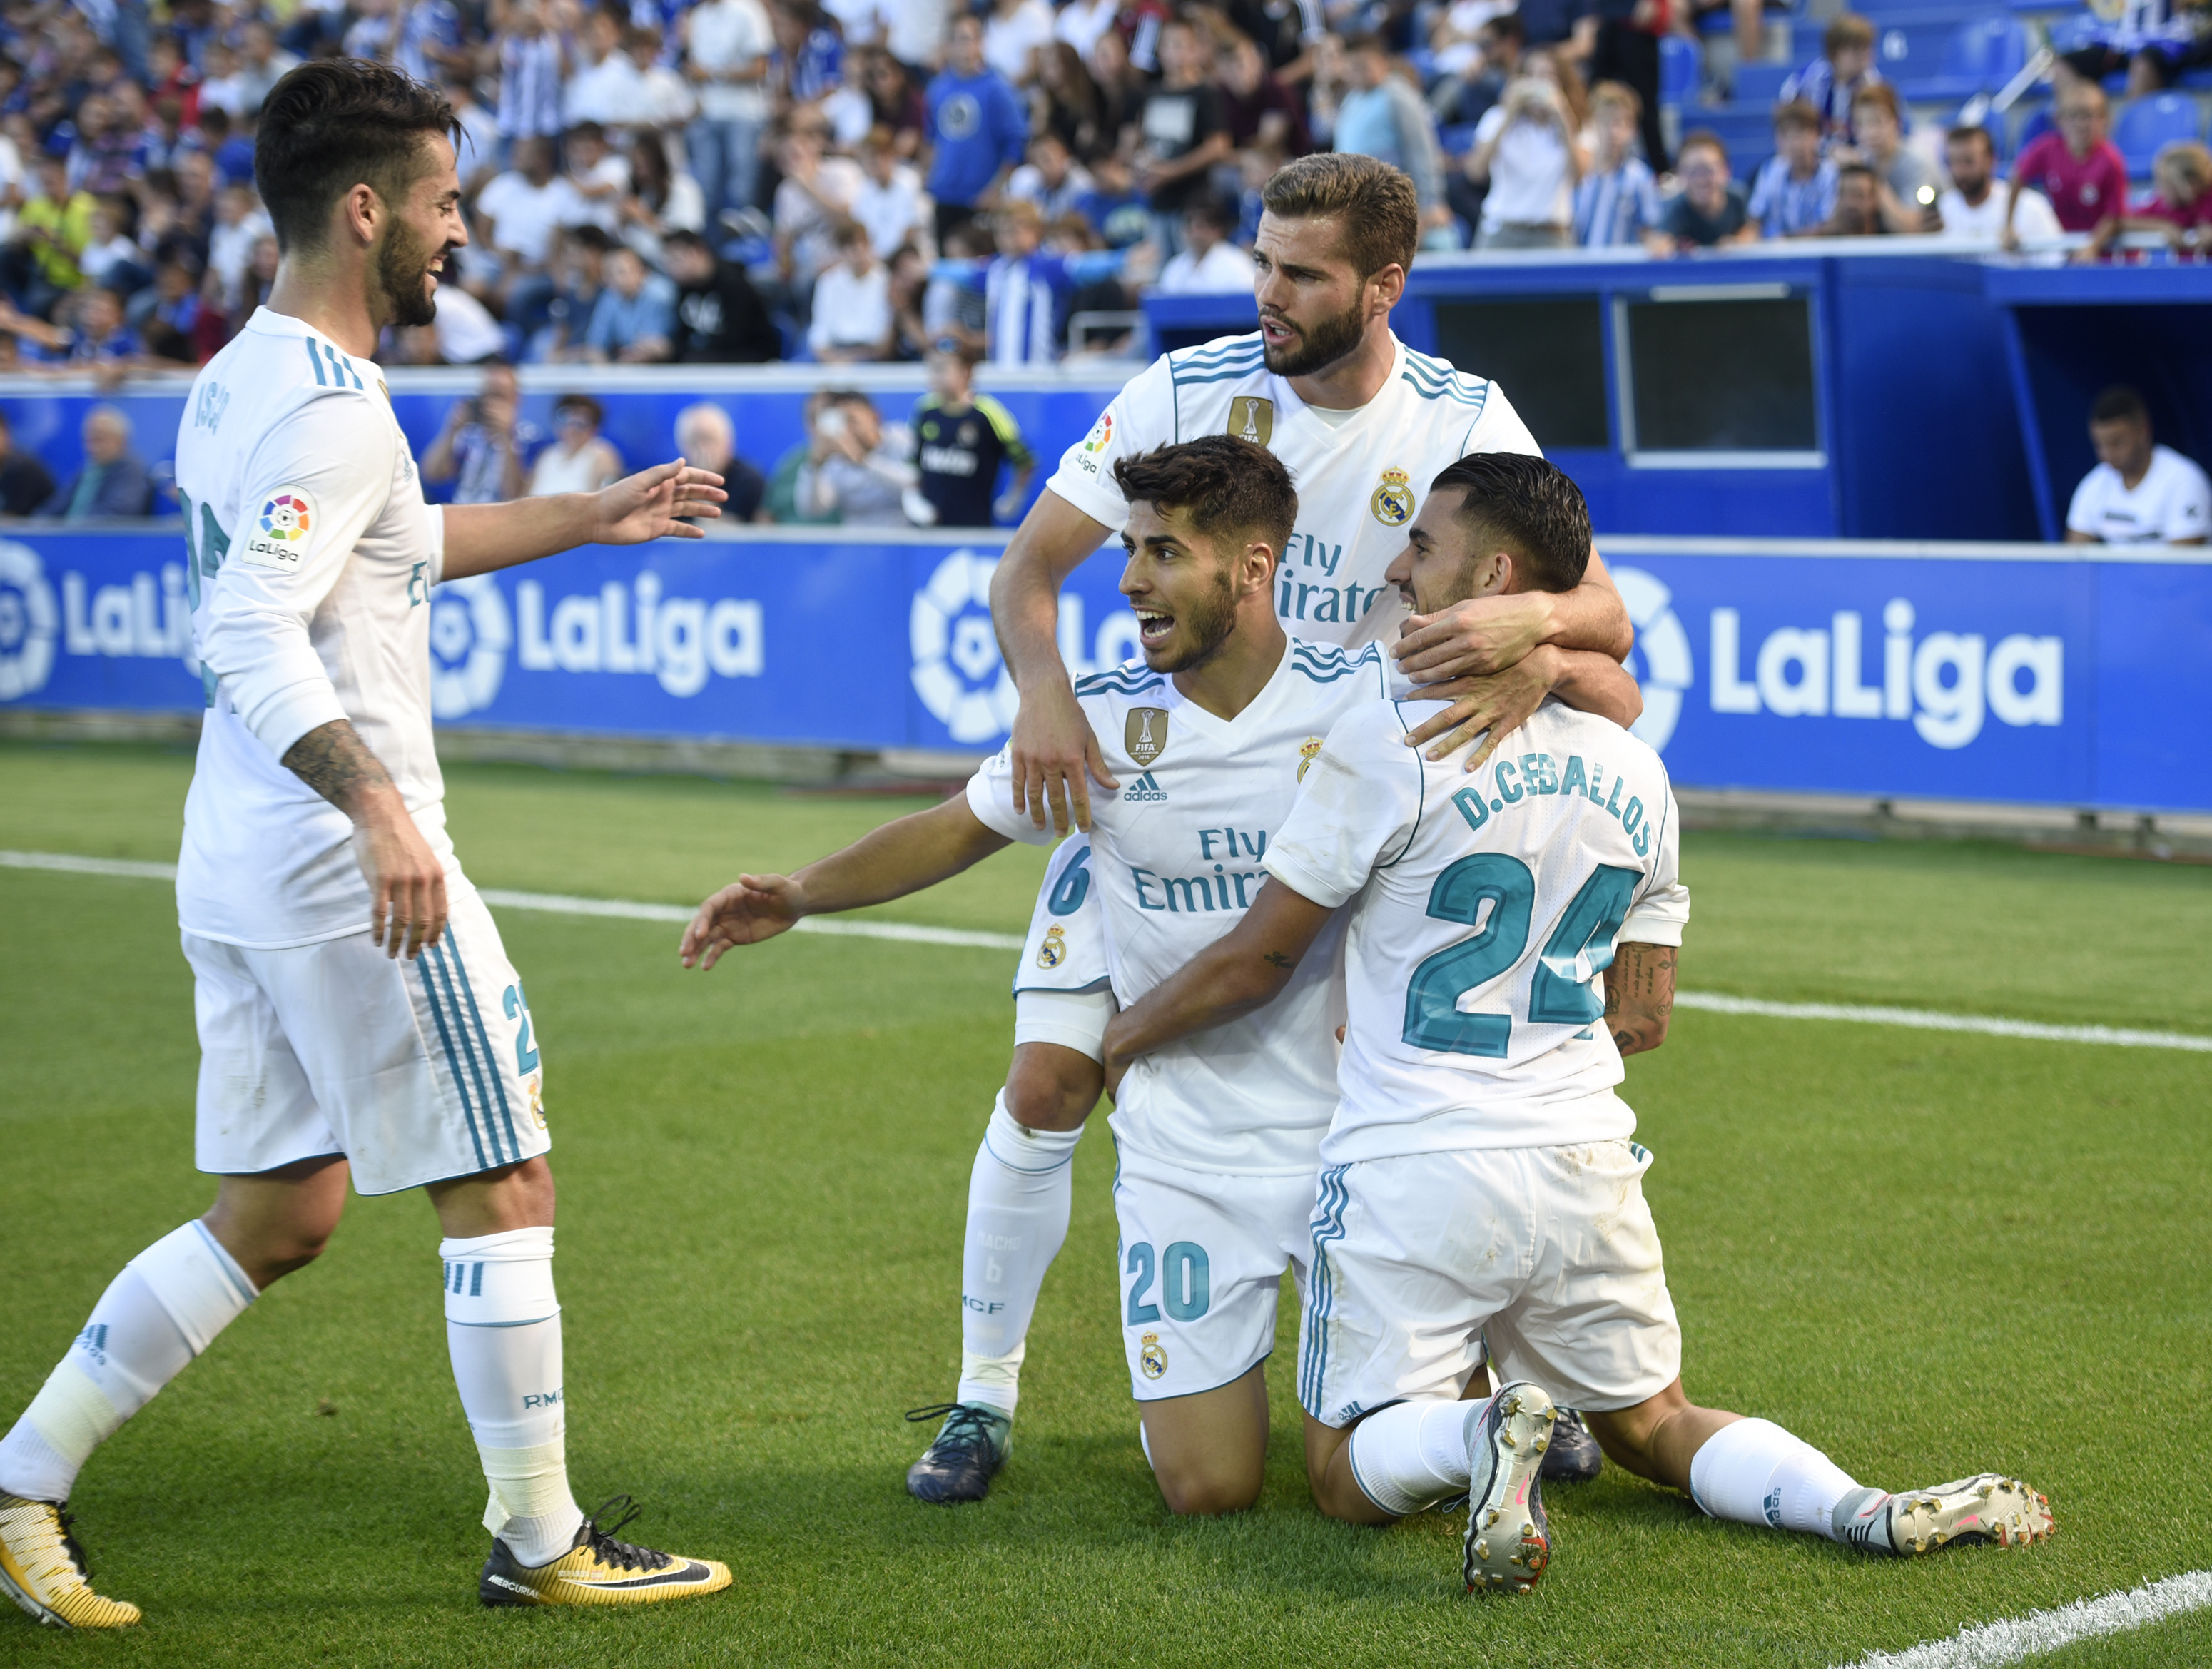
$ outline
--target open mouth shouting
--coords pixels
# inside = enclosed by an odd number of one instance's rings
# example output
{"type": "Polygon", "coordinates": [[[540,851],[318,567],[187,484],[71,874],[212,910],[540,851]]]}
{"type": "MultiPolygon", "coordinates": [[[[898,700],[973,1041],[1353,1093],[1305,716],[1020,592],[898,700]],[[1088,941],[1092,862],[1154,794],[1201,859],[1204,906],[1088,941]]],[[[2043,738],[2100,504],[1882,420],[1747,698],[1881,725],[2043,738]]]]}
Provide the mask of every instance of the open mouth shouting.
{"type": "Polygon", "coordinates": [[[1141,643],[1146,647],[1156,647],[1164,643],[1172,634],[1176,618],[1170,614],[1142,605],[1137,605],[1133,609],[1139,621],[1141,643]]]}

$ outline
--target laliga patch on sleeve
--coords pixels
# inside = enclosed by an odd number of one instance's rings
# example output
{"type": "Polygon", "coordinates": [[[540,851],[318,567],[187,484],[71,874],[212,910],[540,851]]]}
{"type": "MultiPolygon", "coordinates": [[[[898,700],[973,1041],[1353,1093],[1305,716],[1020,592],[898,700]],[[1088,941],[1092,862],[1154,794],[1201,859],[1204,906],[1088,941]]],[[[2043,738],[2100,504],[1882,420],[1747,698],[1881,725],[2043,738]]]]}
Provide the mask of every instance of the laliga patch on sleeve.
{"type": "Polygon", "coordinates": [[[319,535],[321,513],[312,495],[299,486],[282,486],[273,490],[246,519],[238,559],[251,566],[285,573],[297,572],[319,535]]]}

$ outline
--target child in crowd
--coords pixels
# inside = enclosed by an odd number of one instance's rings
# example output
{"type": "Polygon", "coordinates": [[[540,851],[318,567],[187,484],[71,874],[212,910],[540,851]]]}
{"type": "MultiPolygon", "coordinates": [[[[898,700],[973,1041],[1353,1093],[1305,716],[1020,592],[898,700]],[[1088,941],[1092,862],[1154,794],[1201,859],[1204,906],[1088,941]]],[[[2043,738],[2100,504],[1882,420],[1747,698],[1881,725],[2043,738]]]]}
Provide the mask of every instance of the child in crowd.
{"type": "Polygon", "coordinates": [[[1646,161],[1633,152],[1643,104],[1637,92],[1621,82],[1601,82],[1591,90],[1590,107],[1597,143],[1591,169],[1576,185],[1573,201],[1574,241],[1579,246],[1593,247],[1634,245],[1660,218],[1661,207],[1654,173],[1646,161]]]}
{"type": "Polygon", "coordinates": [[[2164,234],[2174,252],[2201,253],[2212,241],[2212,152],[2201,142],[2186,140],[2170,143],[2160,149],[2154,161],[2154,195],[2135,213],[2119,215],[2100,226],[2090,252],[2103,254],[2121,231],[2164,234]]]}
{"type": "Polygon", "coordinates": [[[1145,240],[1150,229],[1150,218],[1144,197],[1135,190],[1128,161],[1118,153],[1109,152],[1092,164],[1092,182],[1090,188],[1078,195],[1073,208],[1097,230],[1109,248],[1125,249],[1145,240]]]}
{"type": "Polygon", "coordinates": [[[1834,156],[1838,162],[1861,161],[1872,169],[1877,178],[1887,230],[1898,234],[1937,230],[1935,206],[1942,184],[1939,173],[1928,160],[1903,143],[1904,115],[1894,88],[1885,83],[1863,88],[1852,100],[1852,121],[1859,142],[1855,148],[1837,146],[1834,156]]]}
{"type": "Polygon", "coordinates": [[[997,400],[972,391],[972,370],[979,357],[974,348],[950,340],[932,346],[927,359],[930,391],[915,407],[911,423],[916,443],[920,493],[934,513],[934,525],[947,527],[981,527],[1013,519],[1021,509],[1036,464],[1012,417],[997,400]],[[1006,465],[1012,469],[1012,479],[1004,496],[997,495],[999,476],[1006,465]]]}
{"type": "Polygon", "coordinates": [[[890,355],[894,324],[887,270],[878,258],[867,229],[849,219],[839,223],[834,236],[839,259],[820,274],[814,290],[808,344],[816,360],[830,363],[880,361],[890,355]]]}
{"type": "Polygon", "coordinates": [[[1851,144],[1859,139],[1853,124],[1852,106],[1862,89],[1883,79],[1872,65],[1875,33],[1873,25],[1863,16],[1844,12],[1832,20],[1824,35],[1823,56],[1788,78],[1780,91],[1780,103],[1802,101],[1813,106],[1820,119],[1823,142],[1838,139],[1851,144]]]}
{"type": "Polygon", "coordinates": [[[2091,233],[2108,243],[2114,229],[2106,226],[2126,210],[2127,167],[2124,158],[2107,137],[2107,105],[2101,88],[2083,82],[2062,91],[2057,101],[2057,131],[2045,132],[2025,147],[2015,161],[2002,240],[2007,248],[2018,246],[2014,215],[2020,194],[2030,186],[2039,188],[2049,201],[2063,231],[2091,233]]]}
{"type": "Polygon", "coordinates": [[[999,364],[1051,363],[1059,357],[1060,337],[1065,329],[1070,285],[1062,259],[1042,250],[1043,222],[1034,203],[1017,201],[1005,204],[994,217],[1000,252],[986,274],[986,337],[988,358],[999,364]]]}
{"type": "Polygon", "coordinates": [[[1749,220],[1747,197],[1741,186],[1732,179],[1724,143],[1710,130],[1697,130],[1684,137],[1678,149],[1677,164],[1684,190],[1667,204],[1658,226],[1645,234],[1646,246],[1656,255],[1680,255],[1693,249],[1755,241],[1759,236],[1759,227],[1749,220]]]}
{"type": "Polygon", "coordinates": [[[1810,103],[1800,100],[1778,106],[1773,117],[1777,154],[1762,165],[1754,179],[1747,209],[1765,238],[1775,239],[1812,235],[1820,232],[1834,214],[1837,192],[1837,163],[1822,154],[1820,114],[1810,103]]]}

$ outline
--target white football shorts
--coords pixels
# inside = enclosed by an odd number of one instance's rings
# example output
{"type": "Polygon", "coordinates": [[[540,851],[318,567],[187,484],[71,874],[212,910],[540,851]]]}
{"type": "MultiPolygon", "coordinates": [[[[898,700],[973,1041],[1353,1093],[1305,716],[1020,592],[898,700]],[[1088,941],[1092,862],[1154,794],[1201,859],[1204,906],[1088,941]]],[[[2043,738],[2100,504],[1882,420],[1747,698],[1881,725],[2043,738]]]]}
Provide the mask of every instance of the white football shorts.
{"type": "Polygon", "coordinates": [[[181,944],[193,973],[201,1062],[198,1090],[196,1164],[203,1173],[257,1174],[317,1156],[344,1155],[359,1193],[382,1194],[509,1165],[548,1150],[540,1053],[526,999],[487,907],[466,881],[449,874],[447,929],[436,945],[411,961],[387,957],[367,932],[282,950],[251,950],[185,933],[181,944]]]}
{"type": "Polygon", "coordinates": [[[1304,1293],[1315,1189],[1312,1175],[1264,1176],[1196,1172],[1122,1151],[1114,1186],[1124,1338],[1133,1398],[1143,1402],[1192,1395],[1234,1382],[1273,1350],[1279,1278],[1290,1270],[1300,1296],[1304,1293]]]}
{"type": "Polygon", "coordinates": [[[1103,907],[1093,889],[1089,836],[1078,833],[1063,841],[1054,851],[1037,899],[1013,985],[1017,1010],[1016,1044],[1051,1042],[1103,1061],[1103,1037],[1115,1011],[1107,961],[1103,907]]]}
{"type": "Polygon", "coordinates": [[[1398,1400],[1456,1399],[1483,1356],[1484,1336],[1504,1381],[1533,1381],[1563,1406],[1595,1412],[1626,1409],[1662,1391],[1680,1374],[1680,1336],[1642,1180],[1651,1155],[1635,1142],[1618,1139],[1566,1146],[1453,1150],[1351,1162],[1322,1170],[1311,1224],[1311,1271],[1303,1318],[1297,1390],[1305,1411],[1334,1428],[1398,1400]]]}

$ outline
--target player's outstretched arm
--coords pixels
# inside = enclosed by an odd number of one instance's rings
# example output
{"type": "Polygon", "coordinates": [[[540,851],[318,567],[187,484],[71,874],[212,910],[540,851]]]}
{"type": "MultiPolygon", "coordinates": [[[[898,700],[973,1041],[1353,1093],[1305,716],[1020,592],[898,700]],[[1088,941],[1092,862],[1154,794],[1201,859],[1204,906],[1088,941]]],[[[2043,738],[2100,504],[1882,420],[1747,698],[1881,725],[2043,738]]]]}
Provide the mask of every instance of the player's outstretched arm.
{"type": "Polygon", "coordinates": [[[1498,671],[1522,659],[1540,644],[1600,652],[1624,662],[1635,638],[1625,605],[1598,552],[1593,546],[1581,585],[1567,592],[1524,592],[1467,600],[1432,615],[1409,616],[1400,640],[1390,648],[1401,671],[1416,683],[1431,684],[1498,671]]]}
{"type": "Polygon", "coordinates": [[[444,508],[445,549],[441,579],[453,580],[514,566],[586,543],[632,544],[661,537],[702,538],[704,531],[684,519],[718,519],[726,496],[720,475],[686,464],[681,458],[635,473],[595,493],[557,495],[491,505],[448,506],[444,508]]]}
{"type": "Polygon", "coordinates": [[[1623,1057],[1658,1048],[1665,1040],[1674,1004],[1677,948],[1668,945],[1629,943],[1618,945],[1612,965],[1605,971],[1606,1024],[1623,1057]]]}
{"type": "Polygon", "coordinates": [[[447,907],[443,867],[422,835],[386,770],[347,719],[340,719],[312,729],[292,744],[279,762],[352,819],[356,856],[372,893],[372,940],[391,957],[413,957],[438,942],[447,921],[447,907]]]}
{"type": "Polygon", "coordinates": [[[853,909],[907,895],[948,878],[1011,843],[977,818],[963,796],[938,806],[884,824],[851,845],[790,875],[744,876],[707,899],[683,935],[679,953],[683,966],[711,968],[731,947],[760,942],[787,931],[805,916],[853,909]]]}
{"type": "Polygon", "coordinates": [[[1420,689],[1423,696],[1451,700],[1454,703],[1407,734],[1407,745],[1426,745],[1426,758],[1440,761],[1481,735],[1480,744],[1466,758],[1464,768],[1471,773],[1486,762],[1502,741],[1533,715],[1547,695],[1556,695],[1567,705],[1610,719],[1626,729],[1642,715],[1643,701],[1638,684],[1619,662],[1602,651],[1563,649],[1546,643],[1536,646],[1525,658],[1498,672],[1420,689]]]}
{"type": "Polygon", "coordinates": [[[1334,912],[1270,876],[1238,925],[1114,1018],[1105,1034],[1103,1061],[1108,1090],[1112,1093],[1133,1059],[1262,1006],[1280,992],[1334,912]]]}
{"type": "Polygon", "coordinates": [[[1091,780],[1110,792],[1121,786],[1106,768],[1102,750],[1077,701],[1057,644],[1058,594],[1068,575],[1107,541],[1108,528],[1047,488],[1018,527],[993,575],[990,603],[1001,652],[1021,698],[1010,744],[1014,805],[1042,830],[1050,822],[1058,832],[1091,828],[1088,790],[1091,780]]]}

